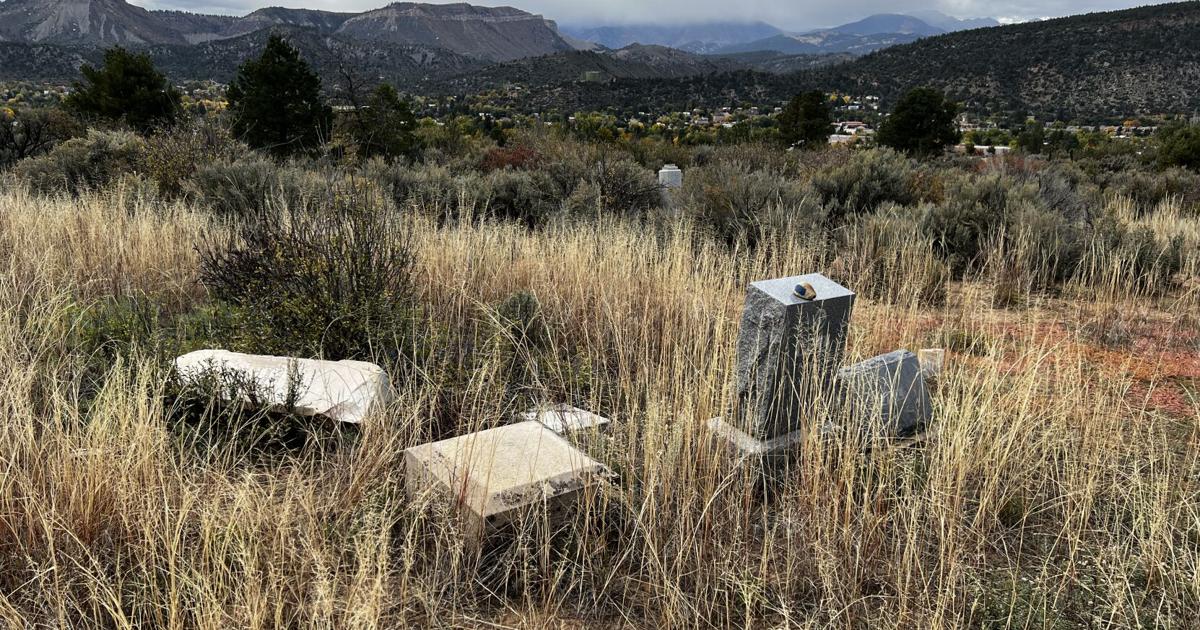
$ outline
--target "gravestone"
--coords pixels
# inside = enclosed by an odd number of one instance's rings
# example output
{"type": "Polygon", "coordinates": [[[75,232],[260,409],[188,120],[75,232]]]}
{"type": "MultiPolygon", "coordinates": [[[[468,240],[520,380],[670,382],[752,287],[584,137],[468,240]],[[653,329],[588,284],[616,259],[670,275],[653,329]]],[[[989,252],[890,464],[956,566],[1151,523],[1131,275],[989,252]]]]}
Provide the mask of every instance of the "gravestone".
{"type": "Polygon", "coordinates": [[[477,540],[488,532],[497,530],[517,521],[532,509],[545,508],[548,522],[562,522],[570,505],[583,498],[584,493],[605,482],[611,475],[607,468],[567,442],[562,436],[537,421],[526,421],[409,448],[404,453],[406,488],[409,499],[415,499],[424,492],[433,492],[452,502],[464,517],[468,535],[477,540]]]}
{"type": "Polygon", "coordinates": [[[325,416],[341,422],[360,423],[371,410],[387,403],[391,392],[387,375],[381,367],[372,363],[351,360],[333,361],[239,353],[216,349],[194,351],[176,358],[173,364],[183,385],[211,387],[225,400],[234,395],[242,401],[306,416],[325,416]]]}
{"type": "Polygon", "coordinates": [[[820,402],[832,400],[838,368],[844,353],[849,322],[855,297],[853,292],[819,273],[754,282],[747,291],[737,345],[737,376],[735,409],[731,422],[720,418],[710,421],[710,427],[744,454],[763,455],[778,453],[799,440],[815,420],[820,402]]]}
{"type": "Polygon", "coordinates": [[[891,437],[908,435],[925,426],[931,418],[932,403],[917,356],[906,350],[897,351],[877,356],[840,370],[839,377],[844,398],[851,416],[863,423],[862,428],[866,437],[891,437]]]}
{"type": "Polygon", "coordinates": [[[661,187],[669,189],[673,189],[682,187],[682,171],[674,164],[667,164],[662,167],[658,173],[658,180],[661,187]]]}

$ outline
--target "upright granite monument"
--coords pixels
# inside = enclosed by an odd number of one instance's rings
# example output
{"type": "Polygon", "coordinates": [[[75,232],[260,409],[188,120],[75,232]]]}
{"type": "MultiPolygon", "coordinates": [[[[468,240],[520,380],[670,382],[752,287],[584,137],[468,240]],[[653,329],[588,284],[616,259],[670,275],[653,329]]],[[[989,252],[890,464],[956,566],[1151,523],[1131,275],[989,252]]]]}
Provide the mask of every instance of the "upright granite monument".
{"type": "Polygon", "coordinates": [[[845,349],[846,337],[855,297],[853,292],[819,273],[751,283],[747,292],[737,347],[737,377],[735,410],[732,419],[710,420],[710,427],[719,435],[730,441],[742,455],[774,455],[799,442],[816,419],[819,405],[834,398],[837,374],[845,349]]]}

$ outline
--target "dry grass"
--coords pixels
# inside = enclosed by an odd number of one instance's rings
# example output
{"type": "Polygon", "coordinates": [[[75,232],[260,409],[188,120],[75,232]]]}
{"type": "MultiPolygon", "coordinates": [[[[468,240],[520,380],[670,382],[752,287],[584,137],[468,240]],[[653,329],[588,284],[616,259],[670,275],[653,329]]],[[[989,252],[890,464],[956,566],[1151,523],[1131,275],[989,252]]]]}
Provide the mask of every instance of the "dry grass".
{"type": "MultiPolygon", "coordinates": [[[[0,625],[11,627],[299,627],[496,626],[1093,627],[1196,627],[1200,622],[1200,506],[1197,502],[1198,328],[1195,296],[1179,291],[1156,297],[1120,290],[1119,269],[1103,268],[1057,297],[1027,294],[1019,311],[993,310],[988,279],[950,285],[945,307],[859,301],[852,324],[851,359],[894,349],[948,345],[951,360],[935,391],[936,420],[923,447],[876,449],[869,457],[843,442],[810,441],[779,495],[763,502],[754,476],[721,457],[703,422],[728,410],[733,345],[744,284],[753,279],[817,270],[825,253],[784,240],[748,253],[706,244],[685,224],[662,236],[619,222],[532,232],[510,226],[414,227],[419,287],[427,321],[452,328],[472,326],[516,289],[535,293],[546,315],[554,354],[572,362],[536,362],[524,387],[535,396],[573,400],[614,418],[612,434],[588,441],[586,448],[620,474],[620,481],[560,532],[535,523],[480,556],[462,543],[457,524],[436,501],[405,499],[398,453],[430,436],[446,375],[435,365],[414,365],[394,404],[340,449],[259,462],[183,449],[166,428],[161,365],[136,354],[115,361],[96,399],[80,402],[78,349],[71,346],[77,305],[114,295],[144,293],[183,310],[200,302],[194,246],[218,227],[185,207],[162,207],[112,193],[75,201],[38,199],[16,190],[0,193],[0,503],[0,625]],[[1128,345],[1113,349],[1092,327],[1122,313],[1128,345]]],[[[517,410],[503,386],[505,363],[498,355],[470,373],[453,431],[495,425],[517,410]]],[[[877,266],[853,250],[847,286],[884,281],[913,296],[929,283],[930,254],[916,250],[877,266]]],[[[1168,208],[1146,219],[1157,235],[1196,230],[1195,222],[1168,208]]]]}

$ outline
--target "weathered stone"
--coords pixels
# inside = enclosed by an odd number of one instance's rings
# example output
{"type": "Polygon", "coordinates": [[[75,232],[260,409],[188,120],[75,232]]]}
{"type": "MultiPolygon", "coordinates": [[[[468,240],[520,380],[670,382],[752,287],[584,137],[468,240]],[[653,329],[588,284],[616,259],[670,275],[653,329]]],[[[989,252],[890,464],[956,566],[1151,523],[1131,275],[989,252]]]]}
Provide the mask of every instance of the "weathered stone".
{"type": "Polygon", "coordinates": [[[899,350],[871,358],[840,370],[839,377],[850,416],[861,420],[868,437],[888,437],[906,435],[926,425],[931,418],[932,404],[917,357],[907,350],[899,350]]]}
{"type": "Polygon", "coordinates": [[[682,187],[682,181],[683,177],[682,172],[675,164],[665,164],[658,173],[659,185],[664,188],[678,188],[682,187]]]}
{"type": "Polygon", "coordinates": [[[610,475],[607,468],[570,444],[561,436],[539,422],[527,421],[409,448],[404,453],[407,493],[414,499],[424,492],[432,491],[447,496],[463,514],[470,535],[476,537],[515,521],[530,509],[545,507],[551,521],[560,520],[569,506],[580,498],[583,493],[603,483],[610,475]]]}
{"type": "Polygon", "coordinates": [[[945,359],[945,350],[940,348],[935,349],[920,349],[917,353],[918,360],[920,364],[922,376],[926,379],[932,379],[938,377],[944,369],[945,359]]]}
{"type": "Polygon", "coordinates": [[[175,358],[174,366],[184,385],[212,384],[223,397],[234,394],[245,403],[257,402],[267,407],[307,416],[322,415],[342,422],[360,423],[370,410],[387,403],[391,391],[386,373],[376,364],[357,361],[329,361],[236,353],[223,350],[200,350],[175,358]]]}
{"type": "Polygon", "coordinates": [[[609,419],[579,408],[567,405],[552,405],[554,406],[540,407],[520,414],[520,418],[524,421],[538,421],[555,432],[563,435],[578,431],[601,427],[609,423],[609,419]]]}
{"type": "Polygon", "coordinates": [[[837,370],[843,355],[855,294],[820,273],[751,283],[747,292],[737,346],[737,424],[742,431],[758,440],[771,440],[805,428],[812,417],[816,401],[832,393],[837,370]],[[811,301],[797,297],[795,287],[804,284],[810,285],[817,295],[811,301]]]}

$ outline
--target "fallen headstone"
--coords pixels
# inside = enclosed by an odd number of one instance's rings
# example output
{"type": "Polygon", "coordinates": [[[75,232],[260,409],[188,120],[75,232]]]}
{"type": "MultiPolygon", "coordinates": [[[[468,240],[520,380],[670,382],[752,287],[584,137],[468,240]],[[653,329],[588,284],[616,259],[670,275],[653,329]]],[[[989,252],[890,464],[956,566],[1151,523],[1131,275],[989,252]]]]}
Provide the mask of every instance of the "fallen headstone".
{"type": "Polygon", "coordinates": [[[383,369],[372,363],[357,361],[331,361],[238,353],[222,350],[200,350],[177,357],[174,362],[176,371],[184,385],[213,385],[222,397],[234,396],[245,402],[307,416],[322,415],[341,422],[358,423],[375,407],[386,404],[390,395],[389,381],[383,369]]]}
{"type": "Polygon", "coordinates": [[[906,349],[877,356],[840,370],[839,376],[849,413],[862,421],[868,437],[892,437],[908,435],[925,426],[931,418],[932,404],[917,357],[906,349]]]}
{"type": "Polygon", "coordinates": [[[469,535],[476,538],[516,521],[529,510],[544,506],[552,523],[560,521],[569,507],[589,489],[604,483],[610,474],[607,468],[567,442],[564,438],[540,422],[526,421],[409,448],[404,454],[407,493],[411,500],[428,491],[439,493],[453,501],[464,517],[469,535]]]}
{"type": "Polygon", "coordinates": [[[609,419],[585,410],[568,405],[552,405],[554,406],[540,407],[518,414],[522,421],[537,421],[559,434],[563,435],[582,430],[601,427],[609,423],[609,419]]]}
{"type": "Polygon", "coordinates": [[[820,402],[831,399],[836,381],[836,373],[844,352],[848,327],[855,297],[853,292],[821,274],[810,274],[751,283],[747,292],[737,344],[737,396],[733,419],[729,421],[719,418],[710,421],[710,428],[719,436],[729,441],[739,452],[749,455],[768,455],[782,453],[800,440],[815,420],[820,402]]]}

